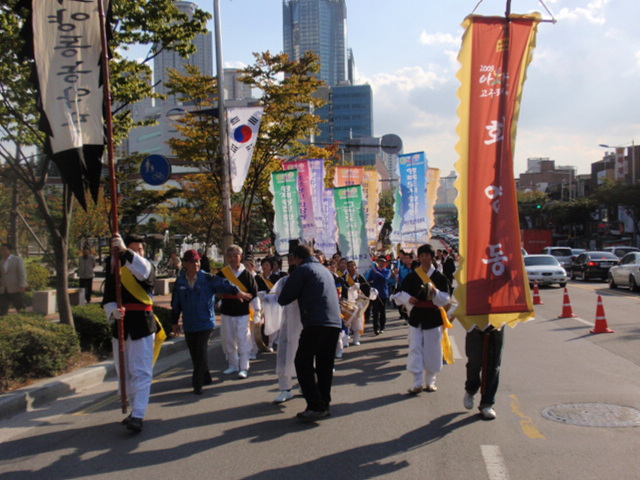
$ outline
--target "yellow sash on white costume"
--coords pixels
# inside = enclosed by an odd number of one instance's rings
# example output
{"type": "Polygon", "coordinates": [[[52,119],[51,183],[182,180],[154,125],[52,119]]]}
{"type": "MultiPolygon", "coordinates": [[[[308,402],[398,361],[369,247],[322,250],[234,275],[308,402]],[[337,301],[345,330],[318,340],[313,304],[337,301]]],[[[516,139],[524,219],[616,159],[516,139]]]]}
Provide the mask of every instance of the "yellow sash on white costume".
{"type": "MultiPolygon", "coordinates": [[[[444,361],[448,364],[452,364],[455,362],[452,345],[449,337],[448,330],[454,327],[449,320],[447,313],[444,307],[438,307],[441,313],[443,320],[442,333],[443,331],[442,344],[444,361]]],[[[435,285],[426,272],[420,266],[414,270],[425,284],[429,283],[435,287],[435,285]]]]}

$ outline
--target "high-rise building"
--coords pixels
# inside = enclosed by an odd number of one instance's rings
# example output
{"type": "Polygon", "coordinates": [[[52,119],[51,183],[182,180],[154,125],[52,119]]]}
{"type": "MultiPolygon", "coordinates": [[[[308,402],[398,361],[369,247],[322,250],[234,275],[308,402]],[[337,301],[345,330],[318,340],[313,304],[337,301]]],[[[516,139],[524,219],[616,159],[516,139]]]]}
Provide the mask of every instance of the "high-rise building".
{"type": "Polygon", "coordinates": [[[224,98],[227,100],[247,100],[252,99],[252,91],[250,86],[240,81],[239,79],[242,75],[242,70],[238,69],[226,68],[224,70],[224,84],[225,94],[224,98]]]}
{"type": "Polygon", "coordinates": [[[314,51],[320,58],[321,66],[318,77],[332,87],[346,81],[347,67],[347,36],[346,5],[345,0],[283,0],[283,20],[284,52],[288,54],[291,59],[298,60],[308,51],[314,51]]]}
{"type": "MultiPolygon", "coordinates": [[[[197,51],[187,59],[182,57],[176,51],[164,50],[157,55],[154,59],[154,78],[155,88],[158,93],[167,94],[168,92],[166,86],[169,79],[169,70],[174,69],[186,75],[186,65],[191,65],[198,66],[202,74],[208,76],[213,76],[213,63],[212,32],[197,35],[194,41],[197,51]]],[[[175,4],[180,12],[186,14],[191,18],[195,12],[197,5],[189,1],[176,1],[175,4]]],[[[168,100],[155,102],[157,106],[169,105],[172,106],[178,105],[178,99],[173,96],[169,96],[168,100]]]]}
{"type": "MultiPolygon", "coordinates": [[[[134,128],[130,133],[126,143],[128,153],[159,154],[170,157],[172,153],[168,143],[169,139],[180,135],[175,127],[174,115],[184,114],[189,108],[188,103],[184,104],[174,95],[169,95],[166,100],[157,100],[153,104],[149,98],[132,106],[132,114],[135,121],[153,119],[158,123],[153,126],[134,128]]],[[[193,40],[198,50],[188,58],[181,57],[177,52],[166,50],[159,52],[154,59],[154,88],[157,93],[168,94],[166,86],[169,78],[169,69],[175,69],[183,74],[187,74],[185,64],[199,66],[202,75],[213,76],[213,48],[211,32],[199,35],[193,40]]],[[[181,13],[185,13],[191,18],[197,7],[195,3],[188,1],[176,1],[175,4],[181,13]]]]}
{"type": "MultiPolygon", "coordinates": [[[[337,142],[349,144],[358,143],[370,145],[374,142],[373,135],[373,95],[370,85],[343,85],[330,89],[327,104],[315,112],[326,122],[320,124],[321,133],[315,137],[315,143],[330,144],[337,142]]],[[[374,165],[376,160],[375,150],[367,152],[364,148],[361,153],[349,154],[348,160],[352,160],[357,165],[374,165]]]]}

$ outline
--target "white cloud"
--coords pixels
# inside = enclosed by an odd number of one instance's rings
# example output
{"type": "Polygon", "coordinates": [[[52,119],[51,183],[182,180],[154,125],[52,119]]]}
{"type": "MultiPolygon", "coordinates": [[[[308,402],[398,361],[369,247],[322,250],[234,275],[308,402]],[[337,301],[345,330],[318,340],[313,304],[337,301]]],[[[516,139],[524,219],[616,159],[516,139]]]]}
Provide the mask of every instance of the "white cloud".
{"type": "Polygon", "coordinates": [[[605,7],[609,4],[611,0],[594,0],[585,7],[579,7],[574,9],[562,8],[556,17],[559,20],[567,19],[574,22],[583,19],[587,20],[590,23],[598,25],[603,25],[606,20],[604,13],[605,7]]]}
{"type": "Polygon", "coordinates": [[[233,61],[229,62],[225,61],[225,63],[224,68],[243,69],[248,66],[247,65],[247,64],[241,61],[233,61]]]}
{"type": "Polygon", "coordinates": [[[638,51],[636,51],[635,56],[636,61],[636,65],[639,69],[640,67],[640,50],[638,51]]]}
{"type": "Polygon", "coordinates": [[[383,88],[391,86],[403,94],[406,94],[418,88],[436,89],[438,85],[445,83],[447,79],[439,76],[434,71],[426,71],[419,65],[414,67],[407,67],[392,73],[379,73],[368,79],[359,79],[371,84],[374,93],[383,88]]]}
{"type": "Polygon", "coordinates": [[[427,45],[460,45],[460,38],[456,36],[446,33],[438,33],[430,34],[423,30],[420,37],[420,43],[427,45]]]}

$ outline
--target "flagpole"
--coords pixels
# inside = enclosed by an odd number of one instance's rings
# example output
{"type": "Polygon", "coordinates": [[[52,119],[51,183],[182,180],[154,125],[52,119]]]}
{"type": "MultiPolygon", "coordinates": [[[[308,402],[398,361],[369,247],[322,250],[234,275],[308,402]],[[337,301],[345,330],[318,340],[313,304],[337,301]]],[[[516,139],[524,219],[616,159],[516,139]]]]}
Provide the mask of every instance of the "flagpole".
{"type": "MultiPolygon", "coordinates": [[[[104,112],[106,119],[106,130],[107,150],[111,196],[111,222],[113,235],[117,235],[119,231],[118,220],[118,197],[114,159],[113,126],[111,105],[110,78],[108,63],[108,45],[106,33],[106,24],[104,8],[104,0],[99,0],[99,13],[102,48],[102,66],[104,101],[104,112]]],[[[126,375],[125,360],[124,314],[118,321],[118,351],[119,377],[122,413],[127,413],[126,375]]],[[[111,265],[115,280],[115,289],[116,301],[118,309],[122,309],[122,300],[119,253],[118,248],[112,248],[111,257],[111,265]]]]}
{"type": "Polygon", "coordinates": [[[223,226],[222,245],[225,252],[229,246],[233,244],[232,220],[231,215],[230,182],[230,174],[228,146],[226,113],[224,97],[224,73],[222,53],[221,21],[219,0],[214,0],[213,5],[214,10],[215,32],[216,58],[218,98],[219,126],[219,143],[221,164],[222,190],[222,203],[223,215],[222,220],[223,226]]]}

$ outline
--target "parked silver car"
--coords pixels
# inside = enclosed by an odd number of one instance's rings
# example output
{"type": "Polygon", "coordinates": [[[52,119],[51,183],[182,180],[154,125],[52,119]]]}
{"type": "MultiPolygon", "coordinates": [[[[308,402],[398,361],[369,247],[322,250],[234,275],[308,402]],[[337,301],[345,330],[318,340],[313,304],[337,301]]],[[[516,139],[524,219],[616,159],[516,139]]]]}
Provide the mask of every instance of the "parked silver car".
{"type": "Polygon", "coordinates": [[[632,252],[625,255],[617,266],[612,267],[609,271],[608,275],[609,287],[613,289],[617,288],[619,286],[628,286],[631,291],[639,291],[640,281],[640,252],[632,252]]]}
{"type": "Polygon", "coordinates": [[[554,256],[550,255],[528,255],[524,257],[524,262],[529,284],[532,285],[536,282],[540,285],[548,285],[556,283],[562,288],[566,286],[568,278],[565,270],[554,256]]]}
{"type": "Polygon", "coordinates": [[[628,246],[613,246],[611,247],[606,247],[601,250],[605,251],[610,252],[614,254],[619,258],[623,258],[627,253],[640,251],[640,249],[636,247],[628,246]]]}

